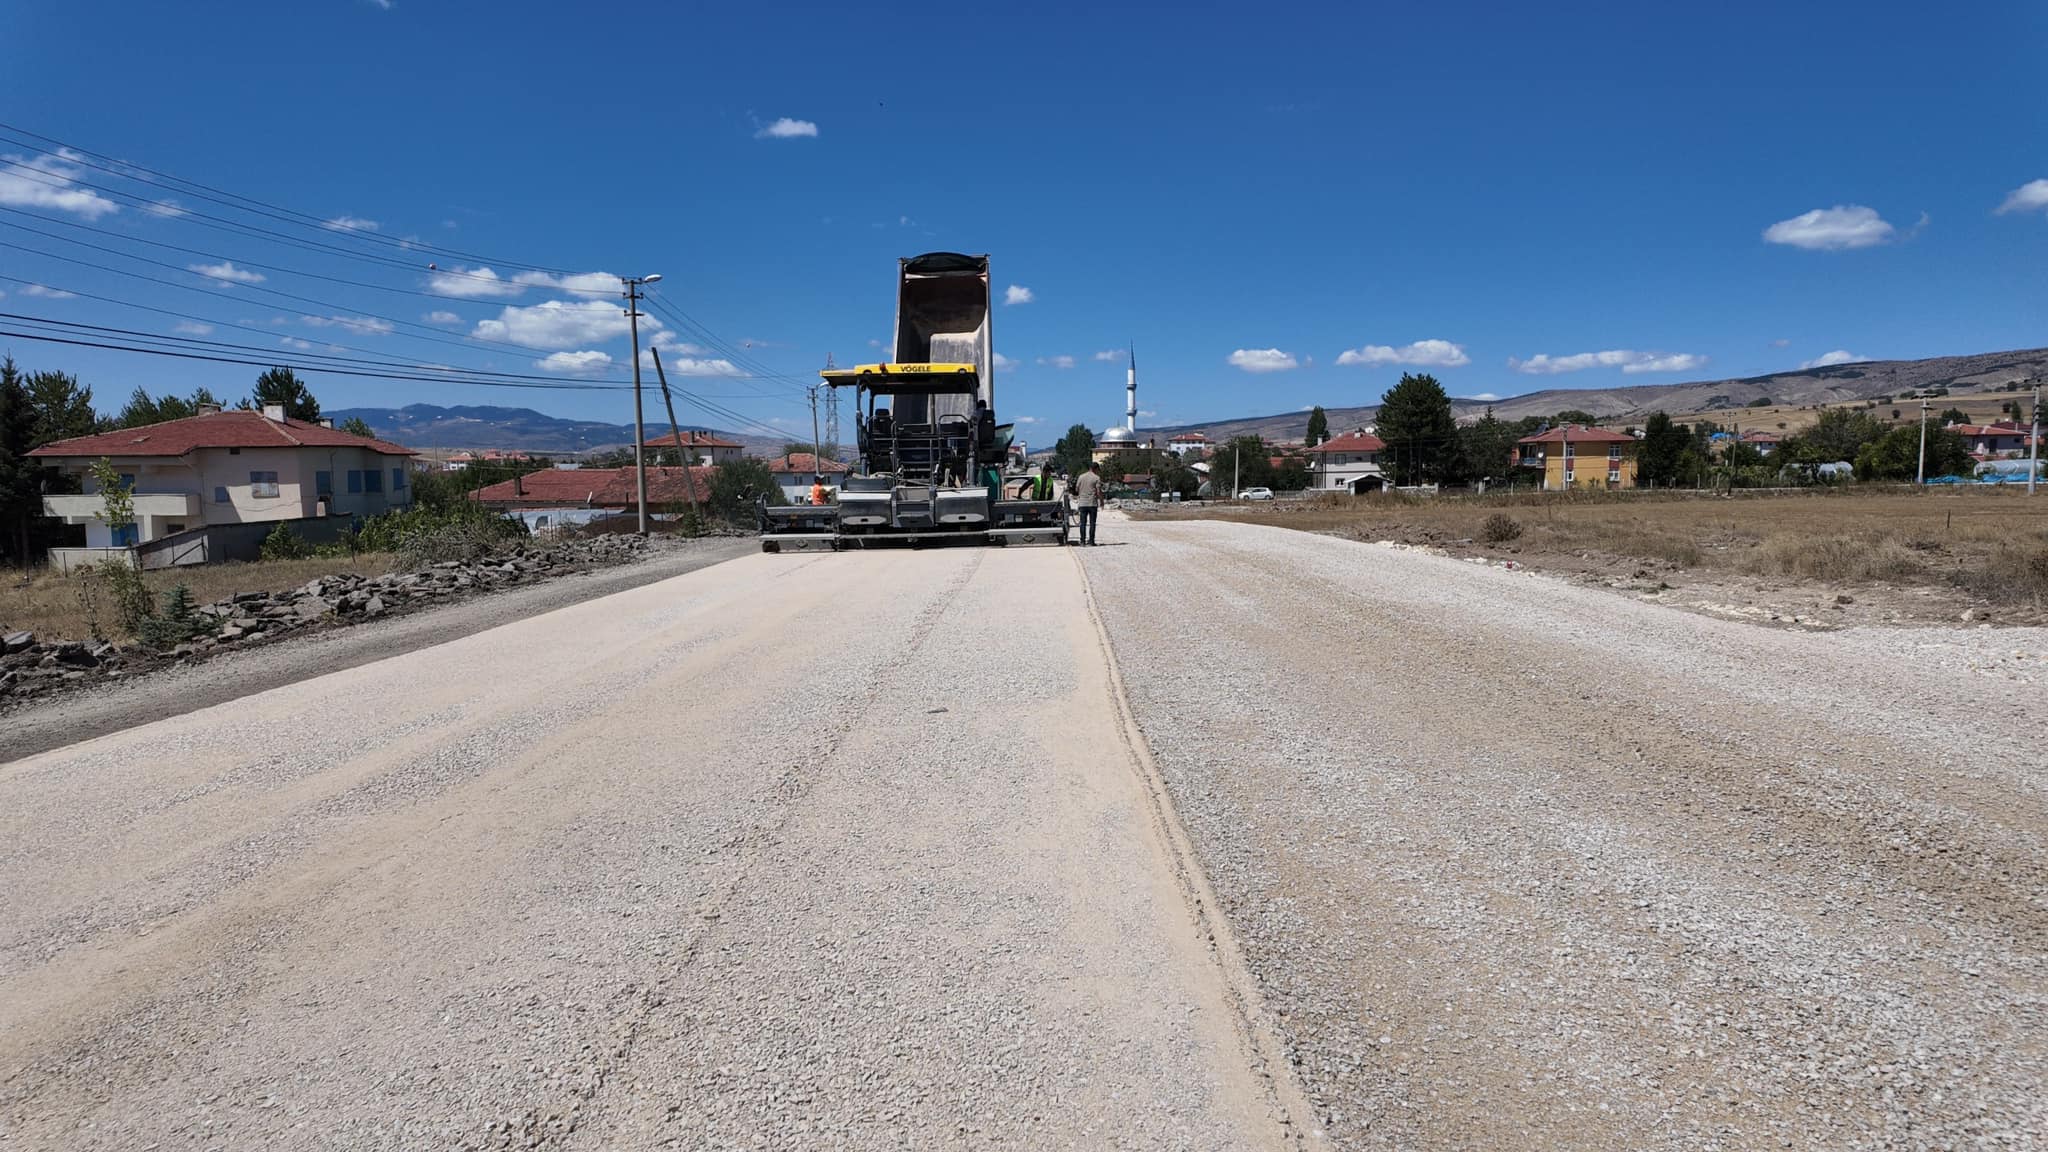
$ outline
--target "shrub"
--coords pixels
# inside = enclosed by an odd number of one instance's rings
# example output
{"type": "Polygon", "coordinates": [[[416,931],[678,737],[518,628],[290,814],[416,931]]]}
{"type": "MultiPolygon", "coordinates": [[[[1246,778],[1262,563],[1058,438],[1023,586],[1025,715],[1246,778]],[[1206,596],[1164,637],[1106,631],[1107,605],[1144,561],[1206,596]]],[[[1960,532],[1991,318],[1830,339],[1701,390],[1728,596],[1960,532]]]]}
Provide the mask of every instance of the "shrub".
{"type": "Polygon", "coordinates": [[[267,561],[304,559],[312,554],[312,549],[295,530],[286,523],[280,522],[262,541],[259,554],[261,559],[267,561]]]}
{"type": "Polygon", "coordinates": [[[1494,544],[1504,543],[1519,538],[1522,533],[1522,527],[1516,519],[1503,513],[1496,512],[1486,517],[1481,526],[1481,535],[1486,542],[1494,544]]]}
{"type": "Polygon", "coordinates": [[[211,621],[196,611],[187,585],[180,583],[173,586],[164,596],[162,612],[143,622],[136,634],[144,643],[159,649],[169,649],[211,630],[211,621]]]}
{"type": "Polygon", "coordinates": [[[102,603],[110,605],[120,632],[131,637],[139,635],[143,627],[154,615],[153,598],[140,572],[131,563],[110,560],[81,569],[78,574],[78,597],[91,636],[99,641],[110,639],[103,632],[100,615],[102,603]]]}

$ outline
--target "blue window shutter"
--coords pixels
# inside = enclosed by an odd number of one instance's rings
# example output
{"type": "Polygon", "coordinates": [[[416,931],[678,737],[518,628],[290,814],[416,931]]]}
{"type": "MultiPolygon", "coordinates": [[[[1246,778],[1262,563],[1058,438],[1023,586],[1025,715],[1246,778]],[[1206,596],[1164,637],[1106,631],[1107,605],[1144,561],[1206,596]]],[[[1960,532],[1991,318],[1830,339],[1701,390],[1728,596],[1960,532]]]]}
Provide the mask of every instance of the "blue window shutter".
{"type": "Polygon", "coordinates": [[[230,502],[228,490],[225,486],[217,486],[214,490],[214,502],[221,504],[226,504],[230,502]]]}
{"type": "Polygon", "coordinates": [[[331,471],[316,471],[316,493],[320,495],[331,495],[333,490],[331,471]]]}
{"type": "Polygon", "coordinates": [[[362,474],[360,470],[347,470],[347,491],[352,494],[360,494],[362,490],[362,474]]]}

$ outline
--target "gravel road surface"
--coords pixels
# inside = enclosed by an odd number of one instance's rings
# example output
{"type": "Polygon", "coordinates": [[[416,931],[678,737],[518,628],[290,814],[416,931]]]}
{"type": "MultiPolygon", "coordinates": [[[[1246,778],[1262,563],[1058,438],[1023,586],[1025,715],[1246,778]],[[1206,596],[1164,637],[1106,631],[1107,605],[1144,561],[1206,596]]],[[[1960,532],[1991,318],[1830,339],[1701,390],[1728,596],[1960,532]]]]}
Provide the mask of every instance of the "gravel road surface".
{"type": "Polygon", "coordinates": [[[400,616],[288,637],[264,646],[240,649],[199,662],[67,694],[0,712],[0,763],[239,698],[269,688],[339,671],[480,632],[512,621],[650,583],[758,550],[754,539],[706,538],[687,541],[663,541],[649,557],[632,563],[566,575],[400,616]]]}
{"type": "Polygon", "coordinates": [[[1071,549],[1000,549],[741,557],[697,572],[15,761],[0,776],[0,1146],[27,1148],[938,1148],[1290,1148],[1288,1081],[1266,1079],[1279,1047],[1203,924],[1199,891],[1146,776],[1071,549]]]}
{"type": "Polygon", "coordinates": [[[2033,1148],[2048,1143],[2048,744],[2048,633],[2038,629],[1789,631],[1691,615],[1543,577],[1284,530],[1213,522],[1111,523],[1083,558],[1140,725],[1331,1144],[1346,1148],[2033,1148]]]}

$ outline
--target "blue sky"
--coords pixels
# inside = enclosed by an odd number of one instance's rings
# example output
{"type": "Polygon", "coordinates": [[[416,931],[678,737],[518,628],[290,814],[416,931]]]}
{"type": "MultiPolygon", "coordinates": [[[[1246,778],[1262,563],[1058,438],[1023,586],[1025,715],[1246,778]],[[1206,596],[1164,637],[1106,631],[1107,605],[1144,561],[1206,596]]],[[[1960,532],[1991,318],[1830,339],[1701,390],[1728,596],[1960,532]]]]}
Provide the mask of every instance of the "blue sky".
{"type": "MultiPolygon", "coordinates": [[[[505,281],[523,264],[574,272],[663,273],[662,300],[698,325],[657,320],[686,387],[755,422],[808,431],[797,383],[825,361],[864,361],[889,330],[895,257],[936,249],[991,253],[999,290],[1029,290],[997,313],[998,412],[1040,444],[1077,419],[1100,428],[1120,415],[1122,363],[1096,356],[1136,342],[1147,425],[1373,401],[1403,370],[1430,369],[1458,396],[1753,375],[1828,356],[1911,357],[2048,345],[2048,142],[2034,69],[2048,45],[2043,5],[1751,4],[1177,6],[1173,15],[1092,5],[646,6],[632,18],[569,6],[424,1],[88,5],[19,0],[10,7],[0,122],[386,237],[494,257],[505,281]],[[779,379],[733,379],[725,351],[779,379]]],[[[24,148],[0,142],[34,171],[0,166],[0,241],[109,265],[113,273],[0,247],[0,311],[167,334],[183,321],[83,295],[203,315],[211,338],[294,352],[337,344],[387,358],[580,381],[623,379],[631,358],[607,297],[576,295],[577,281],[488,283],[472,262],[269,221],[281,231],[382,254],[375,265],[222,231],[141,207],[149,199],[266,222],[24,148]],[[170,271],[19,231],[21,225],[174,264],[170,271]],[[235,280],[185,271],[218,262],[140,244],[145,239],[229,258],[235,280]],[[319,306],[259,295],[258,287],[320,299],[319,306]],[[23,281],[82,293],[56,299],[23,281]]],[[[240,393],[256,370],[1,338],[23,365],[77,370],[107,404],[134,387],[240,393]]],[[[564,416],[630,420],[631,395],[316,376],[326,405],[521,404],[564,416]]],[[[736,426],[685,403],[684,420],[736,426]]]]}

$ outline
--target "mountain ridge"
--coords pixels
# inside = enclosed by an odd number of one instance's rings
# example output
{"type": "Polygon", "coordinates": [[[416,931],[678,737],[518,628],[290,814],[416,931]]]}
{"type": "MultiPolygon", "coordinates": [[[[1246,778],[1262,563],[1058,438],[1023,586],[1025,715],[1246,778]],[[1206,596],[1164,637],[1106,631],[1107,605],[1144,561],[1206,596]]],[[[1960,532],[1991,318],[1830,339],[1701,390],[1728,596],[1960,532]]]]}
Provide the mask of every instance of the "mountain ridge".
{"type": "MultiPolygon", "coordinates": [[[[1574,409],[1590,412],[1603,422],[1638,420],[1659,408],[1677,417],[1745,407],[1760,399],[1780,405],[1811,405],[1861,401],[1942,386],[1959,395],[2000,390],[2006,383],[2048,380],[2048,347],[1910,360],[1860,361],[1739,378],[1582,389],[1550,388],[1498,399],[1452,397],[1453,414],[1463,423],[1478,418],[1490,406],[1498,418],[1510,420],[1574,409]]],[[[1242,417],[1140,429],[1141,437],[1199,431],[1213,439],[1256,433],[1271,441],[1300,440],[1306,435],[1307,410],[1261,416],[1242,417]]],[[[1324,408],[1333,433],[1372,422],[1378,404],[1324,408]]]]}
{"type": "MultiPolygon", "coordinates": [[[[554,453],[583,453],[633,445],[634,426],[551,416],[529,408],[468,405],[443,406],[421,403],[398,408],[362,407],[333,409],[322,413],[340,423],[360,417],[381,438],[418,449],[491,449],[554,453]]],[[[682,424],[683,430],[710,433],[771,454],[780,450],[783,440],[734,432],[697,424],[682,424]]],[[[646,425],[649,438],[668,432],[666,419],[646,425]]]]}

